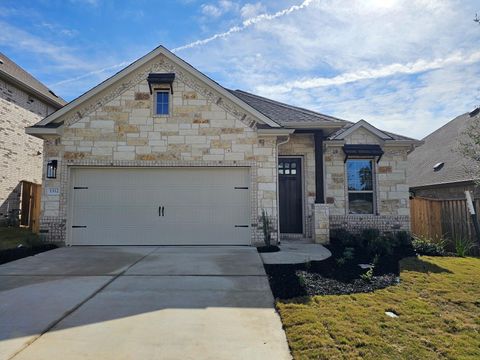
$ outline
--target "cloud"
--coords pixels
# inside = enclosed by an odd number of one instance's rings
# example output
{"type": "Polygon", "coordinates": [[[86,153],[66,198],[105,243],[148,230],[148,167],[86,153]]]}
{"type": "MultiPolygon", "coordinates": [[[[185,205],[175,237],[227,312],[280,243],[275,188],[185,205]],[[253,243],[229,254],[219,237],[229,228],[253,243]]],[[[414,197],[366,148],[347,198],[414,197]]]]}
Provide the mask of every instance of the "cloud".
{"type": "Polygon", "coordinates": [[[78,3],[91,6],[93,7],[97,7],[100,4],[101,0],[70,0],[70,2],[76,4],[78,3]]]}
{"type": "Polygon", "coordinates": [[[218,17],[222,15],[222,13],[221,9],[211,4],[202,4],[201,8],[203,14],[212,17],[218,17]]]}
{"type": "MultiPolygon", "coordinates": [[[[234,27],[225,32],[216,34],[208,38],[202,40],[198,40],[176,48],[172,49],[172,52],[176,52],[196,47],[207,44],[217,39],[225,38],[234,33],[239,32],[253,25],[261,22],[275,19],[279,17],[287,15],[291,13],[302,9],[308,6],[312,3],[312,0],[307,0],[299,5],[295,5],[283,10],[277,12],[273,14],[264,14],[246,19],[241,27],[234,27]]],[[[128,62],[123,61],[119,63],[99,69],[96,69],[76,77],[64,80],[51,84],[52,87],[63,85],[85,79],[89,77],[105,73],[109,73],[116,69],[120,68],[134,61],[128,62]]],[[[228,6],[224,0],[224,6],[228,6]]]]}
{"type": "Polygon", "coordinates": [[[215,40],[220,39],[226,38],[235,33],[238,33],[254,25],[262,22],[276,19],[283,16],[288,15],[296,11],[301,10],[307,7],[315,1],[312,0],[306,0],[299,5],[294,5],[286,9],[277,12],[273,14],[263,14],[250,18],[243,21],[242,25],[235,26],[224,32],[218,33],[211,36],[205,39],[195,41],[185,45],[172,49],[172,52],[177,52],[188,49],[200,46],[205,45],[215,40]]]}
{"type": "Polygon", "coordinates": [[[285,93],[290,92],[296,89],[309,89],[337,85],[342,85],[361,80],[382,78],[398,74],[413,74],[441,68],[451,65],[462,64],[472,64],[480,61],[480,52],[474,52],[467,55],[460,53],[454,53],[444,58],[440,58],[431,60],[420,59],[414,62],[404,64],[396,63],[374,69],[364,69],[353,72],[345,73],[330,78],[322,77],[316,77],[289,82],[279,84],[270,86],[263,86],[261,85],[255,88],[259,93],[268,94],[285,93]]]}
{"type": "Polygon", "coordinates": [[[240,11],[242,18],[252,18],[259,15],[259,14],[267,12],[266,11],[266,7],[261,3],[259,2],[254,4],[250,3],[245,4],[240,10],[240,11]]]}
{"type": "Polygon", "coordinates": [[[5,46],[10,46],[15,45],[15,49],[24,51],[28,53],[40,54],[47,57],[52,61],[56,63],[57,69],[77,69],[91,70],[92,66],[91,62],[84,61],[73,55],[71,49],[66,46],[59,46],[55,45],[7,23],[0,20],[0,27],[2,30],[0,33],[0,45],[5,46]]]}
{"type": "Polygon", "coordinates": [[[90,77],[94,75],[100,75],[107,72],[110,72],[116,69],[125,67],[131,63],[126,61],[118,64],[93,71],[89,72],[85,74],[57,82],[50,85],[52,87],[54,87],[67,84],[69,83],[76,82],[79,80],[85,79],[90,77]]]}
{"type": "Polygon", "coordinates": [[[226,13],[230,11],[235,10],[239,7],[238,6],[237,4],[231,1],[225,0],[221,0],[216,4],[202,4],[201,7],[201,13],[209,17],[215,17],[213,18],[219,17],[226,13]]]}
{"type": "Polygon", "coordinates": [[[56,24],[45,21],[43,21],[39,23],[38,22],[37,26],[48,30],[52,33],[59,34],[69,37],[77,36],[78,32],[78,31],[75,30],[62,27],[56,24]]]}

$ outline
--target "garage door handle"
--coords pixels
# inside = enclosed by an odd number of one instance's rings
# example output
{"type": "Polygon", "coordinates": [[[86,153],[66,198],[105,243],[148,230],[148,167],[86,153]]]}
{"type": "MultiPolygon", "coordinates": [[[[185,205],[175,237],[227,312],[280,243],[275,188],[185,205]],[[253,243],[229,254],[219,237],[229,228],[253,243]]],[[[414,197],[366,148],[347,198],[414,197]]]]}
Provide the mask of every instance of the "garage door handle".
{"type": "Polygon", "coordinates": [[[161,217],[165,216],[164,215],[164,206],[159,206],[158,210],[160,218],[161,217]]]}
{"type": "Polygon", "coordinates": [[[162,206],[162,218],[164,215],[164,206],[162,206]]]}

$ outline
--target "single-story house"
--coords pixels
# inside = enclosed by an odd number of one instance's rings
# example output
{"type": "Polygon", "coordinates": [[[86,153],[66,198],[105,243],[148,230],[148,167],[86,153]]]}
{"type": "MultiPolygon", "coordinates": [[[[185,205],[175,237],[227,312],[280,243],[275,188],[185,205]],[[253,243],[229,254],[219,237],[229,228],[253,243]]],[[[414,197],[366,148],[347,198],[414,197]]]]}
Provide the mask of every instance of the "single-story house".
{"type": "MultiPolygon", "coordinates": [[[[43,160],[42,162],[43,141],[25,134],[25,127],[33,125],[67,103],[51,91],[42,83],[4,54],[0,52],[0,157],[1,161],[0,168],[0,225],[18,217],[21,210],[23,214],[29,215],[22,207],[22,182],[40,184],[42,177],[43,160]]],[[[22,218],[22,223],[28,223],[28,219],[22,218]]]]}
{"type": "Polygon", "coordinates": [[[472,191],[476,198],[480,198],[480,194],[473,175],[466,170],[468,166],[472,167],[476,166],[459,152],[459,147],[465,136],[468,126],[474,121],[480,121],[480,108],[476,110],[460,115],[427,136],[423,140],[424,144],[418,147],[408,155],[409,166],[408,177],[408,183],[412,196],[440,200],[465,199],[465,190],[472,191]]]}
{"type": "Polygon", "coordinates": [[[227,90],[166,49],[160,46],[33,126],[26,129],[28,134],[44,139],[44,189],[42,205],[41,232],[48,241],[64,242],[68,245],[254,245],[263,241],[261,214],[264,210],[273,222],[272,238],[308,238],[320,243],[328,242],[330,229],[345,228],[355,231],[364,228],[377,228],[383,231],[409,230],[409,195],[407,183],[407,154],[418,144],[417,140],[380,130],[363,120],[354,123],[237,90],[227,90]]]}

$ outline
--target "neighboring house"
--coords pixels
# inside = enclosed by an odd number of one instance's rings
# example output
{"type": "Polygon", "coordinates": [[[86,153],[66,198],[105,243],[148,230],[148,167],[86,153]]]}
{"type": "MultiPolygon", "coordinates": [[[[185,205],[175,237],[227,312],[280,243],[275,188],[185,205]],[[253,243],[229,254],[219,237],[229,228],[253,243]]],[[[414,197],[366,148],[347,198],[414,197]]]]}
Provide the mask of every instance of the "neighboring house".
{"type": "Polygon", "coordinates": [[[18,211],[20,206],[20,181],[27,181],[40,184],[42,177],[42,156],[43,146],[42,141],[25,134],[25,127],[34,124],[63,106],[66,102],[57,96],[44,85],[16,64],[4,54],[0,53],[0,158],[1,162],[0,181],[0,223],[5,222],[9,215],[18,211]]]}
{"type": "Polygon", "coordinates": [[[48,241],[64,241],[70,245],[107,244],[137,245],[141,244],[248,245],[260,243],[263,239],[261,217],[262,209],[268,213],[283,237],[311,238],[318,242],[329,242],[329,229],[342,228],[353,230],[377,228],[383,231],[409,230],[409,194],[406,182],[407,154],[418,144],[416,140],[382,131],[362,120],[354,123],[271,100],[241,91],[227,90],[164,48],[159,47],[27,130],[30,134],[44,139],[45,158],[41,232],[48,241]]]}
{"type": "Polygon", "coordinates": [[[470,113],[466,113],[455,118],[423,139],[424,144],[417,148],[409,154],[408,159],[409,163],[408,182],[412,196],[433,199],[447,200],[454,199],[465,199],[465,190],[475,191],[477,199],[479,195],[472,175],[466,171],[467,161],[458,151],[459,145],[469,124],[473,121],[479,121],[479,113],[478,109],[470,113]]]}

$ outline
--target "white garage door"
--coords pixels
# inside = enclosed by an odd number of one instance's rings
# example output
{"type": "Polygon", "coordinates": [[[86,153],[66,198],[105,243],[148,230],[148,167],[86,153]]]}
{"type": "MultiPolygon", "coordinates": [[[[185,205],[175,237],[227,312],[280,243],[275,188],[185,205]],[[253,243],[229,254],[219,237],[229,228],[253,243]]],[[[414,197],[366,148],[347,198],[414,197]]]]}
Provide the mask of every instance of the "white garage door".
{"type": "Polygon", "coordinates": [[[247,245],[251,244],[249,172],[247,168],[76,168],[72,170],[71,195],[70,244],[75,245],[247,245]]]}

